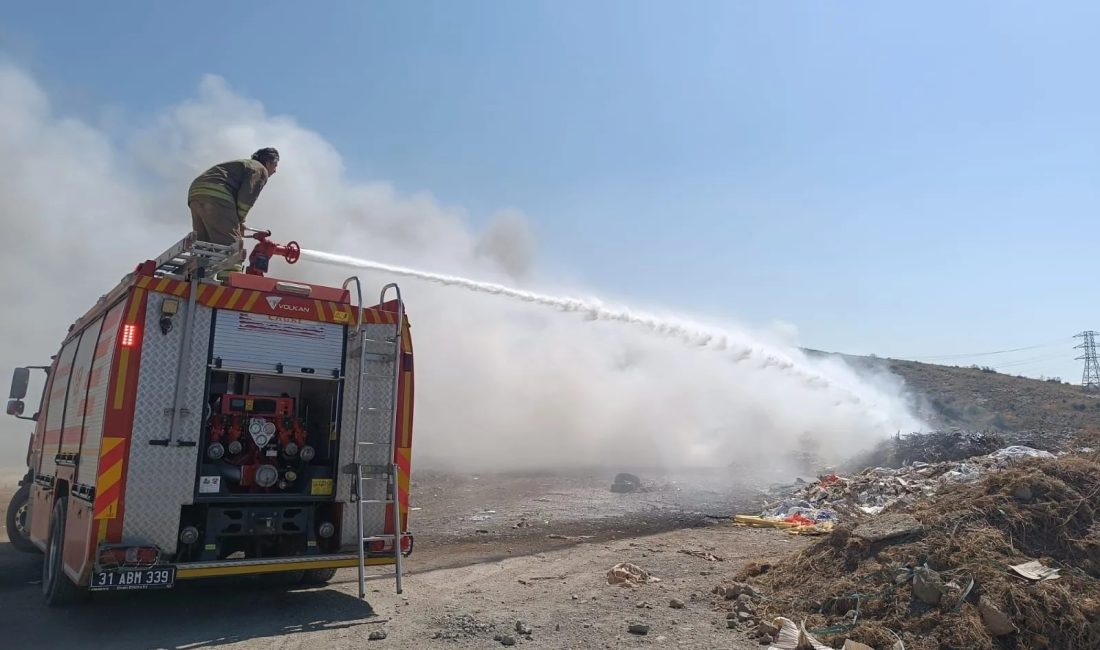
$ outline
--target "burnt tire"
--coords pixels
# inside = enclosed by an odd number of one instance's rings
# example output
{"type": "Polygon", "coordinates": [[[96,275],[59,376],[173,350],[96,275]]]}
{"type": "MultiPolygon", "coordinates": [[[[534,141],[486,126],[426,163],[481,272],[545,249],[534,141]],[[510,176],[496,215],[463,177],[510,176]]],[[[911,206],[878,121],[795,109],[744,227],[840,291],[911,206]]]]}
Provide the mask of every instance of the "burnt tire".
{"type": "Polygon", "coordinates": [[[90,595],[88,591],[73,583],[63,570],[63,543],[67,513],[68,496],[62,496],[55,501],[51,516],[47,546],[43,563],[42,582],[43,597],[49,606],[61,606],[82,601],[90,595]]]}
{"type": "Polygon", "coordinates": [[[325,568],[323,569],[318,569],[306,570],[302,579],[302,584],[311,585],[327,584],[336,574],[337,568],[325,568]]]}
{"type": "Polygon", "coordinates": [[[29,503],[30,485],[23,485],[15,492],[8,506],[5,523],[8,537],[13,547],[20,551],[31,553],[38,553],[42,552],[30,540],[29,534],[30,526],[29,516],[30,508],[29,503]]]}

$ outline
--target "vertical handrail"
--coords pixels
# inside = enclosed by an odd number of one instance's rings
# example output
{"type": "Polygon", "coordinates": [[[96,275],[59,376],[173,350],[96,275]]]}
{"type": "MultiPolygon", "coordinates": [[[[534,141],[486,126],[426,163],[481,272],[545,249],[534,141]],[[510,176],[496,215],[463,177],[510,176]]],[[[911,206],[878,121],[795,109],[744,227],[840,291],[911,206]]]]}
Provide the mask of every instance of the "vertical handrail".
{"type": "Polygon", "coordinates": [[[391,477],[393,507],[395,575],[397,593],[401,594],[403,590],[403,573],[401,510],[399,491],[399,478],[400,466],[396,463],[398,412],[397,406],[399,394],[400,376],[403,365],[403,348],[402,343],[405,313],[400,288],[395,282],[384,286],[380,293],[379,306],[385,305],[387,291],[392,288],[396,295],[396,312],[394,338],[395,353],[394,358],[394,372],[392,380],[391,423],[390,431],[391,477]]]}
{"type": "Polygon", "coordinates": [[[356,327],[355,334],[357,335],[361,332],[362,326],[362,306],[363,302],[362,297],[362,286],[358,276],[352,276],[344,280],[341,288],[346,292],[348,288],[348,284],[354,281],[356,287],[357,301],[355,305],[356,309],[356,327]]]}
{"type": "Polygon", "coordinates": [[[352,498],[356,505],[357,544],[359,585],[359,599],[365,598],[364,566],[365,562],[362,492],[362,469],[359,459],[360,415],[362,404],[363,365],[365,361],[365,353],[366,343],[362,336],[362,285],[357,275],[344,280],[342,287],[346,292],[350,283],[355,283],[357,301],[355,305],[356,328],[352,336],[359,338],[360,350],[358,367],[356,373],[356,395],[352,426],[353,448],[352,466],[356,469],[352,491],[352,498]]]}

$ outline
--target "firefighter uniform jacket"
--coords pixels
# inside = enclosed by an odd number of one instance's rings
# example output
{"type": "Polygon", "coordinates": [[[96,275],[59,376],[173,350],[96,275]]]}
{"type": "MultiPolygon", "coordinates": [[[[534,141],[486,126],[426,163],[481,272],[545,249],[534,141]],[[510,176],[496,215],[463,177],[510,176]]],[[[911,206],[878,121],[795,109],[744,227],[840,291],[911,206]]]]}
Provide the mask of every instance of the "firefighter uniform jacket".
{"type": "Polygon", "coordinates": [[[197,198],[213,199],[236,207],[238,219],[242,224],[268,179],[268,172],[260,162],[250,159],[245,159],[221,163],[212,167],[196,178],[191,185],[188,192],[188,203],[197,198]]]}

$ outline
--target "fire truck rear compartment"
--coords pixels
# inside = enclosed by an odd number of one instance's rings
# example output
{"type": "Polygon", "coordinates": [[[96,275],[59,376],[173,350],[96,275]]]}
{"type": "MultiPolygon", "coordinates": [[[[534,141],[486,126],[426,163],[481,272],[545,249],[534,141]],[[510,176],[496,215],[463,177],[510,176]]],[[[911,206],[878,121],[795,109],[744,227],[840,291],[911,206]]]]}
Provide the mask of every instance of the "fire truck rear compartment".
{"type": "Polygon", "coordinates": [[[331,379],[310,379],[218,371],[214,370],[210,375],[195,497],[195,502],[240,501],[259,501],[295,499],[321,501],[332,500],[337,451],[332,434],[336,429],[338,382],[331,379]]]}

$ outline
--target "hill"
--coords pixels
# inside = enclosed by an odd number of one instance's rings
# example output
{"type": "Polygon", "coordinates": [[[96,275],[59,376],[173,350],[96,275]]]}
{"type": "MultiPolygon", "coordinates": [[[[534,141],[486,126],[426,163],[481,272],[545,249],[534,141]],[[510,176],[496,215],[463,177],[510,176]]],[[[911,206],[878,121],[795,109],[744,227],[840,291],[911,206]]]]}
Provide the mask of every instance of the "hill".
{"type": "MultiPolygon", "coordinates": [[[[958,428],[964,430],[1057,436],[1083,431],[1100,431],[1100,393],[1084,391],[1081,387],[1056,380],[1042,380],[995,372],[989,368],[946,366],[901,360],[838,354],[853,368],[878,371],[887,370],[902,379],[912,396],[917,413],[934,428],[945,429],[958,428]]],[[[829,353],[807,351],[812,355],[829,353]]]]}

